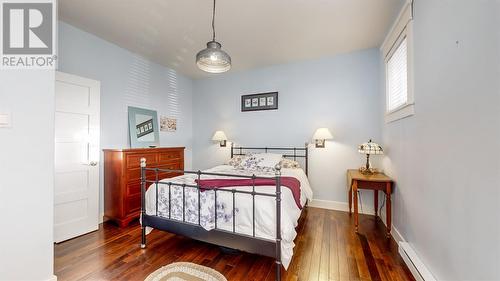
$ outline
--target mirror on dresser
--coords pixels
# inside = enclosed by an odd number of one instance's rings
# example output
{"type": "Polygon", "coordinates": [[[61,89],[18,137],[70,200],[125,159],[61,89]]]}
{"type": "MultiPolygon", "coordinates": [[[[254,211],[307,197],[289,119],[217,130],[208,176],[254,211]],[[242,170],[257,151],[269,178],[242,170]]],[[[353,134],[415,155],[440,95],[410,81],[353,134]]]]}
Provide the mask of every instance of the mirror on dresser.
{"type": "Polygon", "coordinates": [[[129,128],[130,144],[132,148],[136,148],[159,147],[159,128],[158,124],[157,111],[151,110],[129,106],[128,110],[129,128]]]}

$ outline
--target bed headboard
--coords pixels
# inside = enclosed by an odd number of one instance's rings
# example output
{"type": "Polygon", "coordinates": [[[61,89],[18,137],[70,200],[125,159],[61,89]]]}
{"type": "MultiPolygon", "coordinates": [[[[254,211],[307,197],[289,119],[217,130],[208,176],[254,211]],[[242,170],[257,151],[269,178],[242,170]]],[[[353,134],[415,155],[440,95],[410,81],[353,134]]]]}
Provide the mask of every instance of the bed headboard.
{"type": "Polygon", "coordinates": [[[282,157],[293,159],[294,161],[298,161],[298,159],[303,159],[305,164],[305,174],[308,175],[308,143],[305,143],[304,147],[252,147],[234,146],[234,144],[231,144],[231,158],[238,155],[245,155],[251,152],[256,152],[260,153],[265,152],[265,153],[278,152],[284,156],[282,157]]]}

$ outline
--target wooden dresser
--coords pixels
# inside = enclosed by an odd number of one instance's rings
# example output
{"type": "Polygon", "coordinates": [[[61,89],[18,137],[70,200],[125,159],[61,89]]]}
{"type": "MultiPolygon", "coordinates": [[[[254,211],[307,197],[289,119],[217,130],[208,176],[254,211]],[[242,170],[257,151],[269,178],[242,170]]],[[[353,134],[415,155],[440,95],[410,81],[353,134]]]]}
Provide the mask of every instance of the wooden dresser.
{"type": "MultiPolygon", "coordinates": [[[[116,149],[104,149],[104,202],[105,218],[116,222],[122,227],[126,226],[133,220],[139,217],[141,205],[140,164],[141,157],[146,158],[147,168],[154,168],[180,170],[184,170],[184,147],[163,147],[161,148],[116,149]]],[[[179,173],[159,173],[159,179],[163,179],[180,175],[179,173]]],[[[155,179],[155,171],[147,171],[147,178],[151,180],[155,179]]]]}

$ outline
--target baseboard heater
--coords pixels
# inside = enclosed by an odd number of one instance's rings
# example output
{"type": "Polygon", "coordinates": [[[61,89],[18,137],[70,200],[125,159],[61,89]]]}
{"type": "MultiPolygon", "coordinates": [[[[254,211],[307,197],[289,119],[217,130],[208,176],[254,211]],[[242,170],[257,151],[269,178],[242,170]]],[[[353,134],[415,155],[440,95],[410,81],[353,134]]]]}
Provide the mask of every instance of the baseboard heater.
{"type": "Polygon", "coordinates": [[[425,265],[419,258],[415,251],[412,248],[409,243],[405,242],[399,242],[399,253],[410,270],[414,277],[418,281],[437,281],[434,277],[430,272],[425,265]]]}

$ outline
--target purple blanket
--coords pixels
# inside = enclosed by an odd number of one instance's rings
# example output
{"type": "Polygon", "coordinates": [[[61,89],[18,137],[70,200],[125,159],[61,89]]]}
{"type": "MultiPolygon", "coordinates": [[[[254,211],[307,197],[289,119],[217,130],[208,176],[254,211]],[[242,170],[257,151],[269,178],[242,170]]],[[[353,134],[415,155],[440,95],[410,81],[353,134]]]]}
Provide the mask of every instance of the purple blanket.
{"type": "MultiPolygon", "coordinates": [[[[201,188],[206,189],[223,188],[227,187],[246,186],[252,186],[255,181],[255,186],[263,186],[276,187],[276,179],[254,179],[256,180],[248,179],[204,179],[202,180],[195,180],[197,184],[199,184],[201,188]]],[[[300,192],[300,181],[293,177],[281,177],[281,185],[286,187],[290,189],[293,195],[295,202],[299,209],[303,209],[300,200],[301,193],[300,192]]]]}

